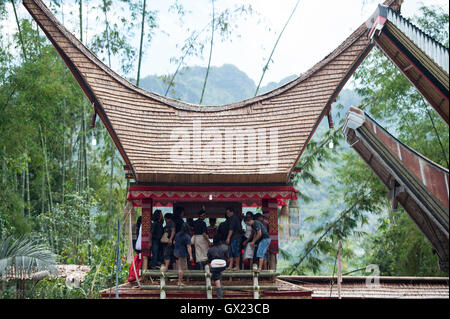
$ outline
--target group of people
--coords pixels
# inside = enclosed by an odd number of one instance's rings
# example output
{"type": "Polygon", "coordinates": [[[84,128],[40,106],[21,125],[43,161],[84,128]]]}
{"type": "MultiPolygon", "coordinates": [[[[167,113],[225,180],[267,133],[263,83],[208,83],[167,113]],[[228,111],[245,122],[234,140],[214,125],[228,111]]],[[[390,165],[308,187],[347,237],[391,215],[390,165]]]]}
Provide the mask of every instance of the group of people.
{"type": "MultiPolygon", "coordinates": [[[[258,271],[268,268],[267,257],[270,238],[268,231],[268,224],[261,213],[247,212],[244,218],[231,207],[226,208],[225,219],[217,228],[215,218],[209,218],[209,226],[206,225],[207,212],[201,209],[195,222],[191,217],[184,221],[184,208],[176,207],[173,214],[168,212],[163,216],[161,210],[157,210],[153,213],[150,231],[151,237],[151,269],[160,269],[163,265],[166,270],[172,267],[178,270],[178,284],[183,286],[183,274],[186,269],[203,269],[207,263],[211,266],[212,278],[216,285],[218,297],[222,297],[221,284],[221,274],[223,270],[238,270],[246,264],[251,269],[255,261],[258,265],[258,271]],[[242,226],[242,220],[245,224],[245,231],[242,226]]],[[[138,236],[134,246],[136,251],[140,254],[142,239],[141,217],[139,217],[137,223],[138,236]]]]}

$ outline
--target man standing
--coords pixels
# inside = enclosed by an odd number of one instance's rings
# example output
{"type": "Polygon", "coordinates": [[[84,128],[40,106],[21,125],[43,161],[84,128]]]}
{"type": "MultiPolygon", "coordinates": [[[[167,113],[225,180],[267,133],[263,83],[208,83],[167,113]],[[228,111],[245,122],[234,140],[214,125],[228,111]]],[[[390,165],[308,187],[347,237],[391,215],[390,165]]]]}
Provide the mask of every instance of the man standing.
{"type": "Polygon", "coordinates": [[[257,242],[258,244],[257,250],[256,252],[256,256],[259,260],[258,271],[262,271],[264,261],[266,257],[266,253],[271,241],[270,237],[266,229],[263,224],[259,221],[254,219],[250,216],[245,216],[245,223],[253,228],[254,234],[253,239],[249,244],[254,247],[257,242]]]}
{"type": "Polygon", "coordinates": [[[224,219],[225,217],[225,221],[221,222],[218,227],[217,231],[217,235],[221,241],[221,242],[225,244],[228,235],[229,229],[229,219],[226,213],[225,212],[224,219]]]}
{"type": "Polygon", "coordinates": [[[230,262],[228,270],[239,270],[240,268],[241,245],[242,233],[242,229],[241,220],[235,213],[233,207],[226,208],[226,213],[229,218],[229,229],[226,241],[226,244],[230,246],[230,262]],[[233,267],[233,261],[235,266],[233,267]]]}

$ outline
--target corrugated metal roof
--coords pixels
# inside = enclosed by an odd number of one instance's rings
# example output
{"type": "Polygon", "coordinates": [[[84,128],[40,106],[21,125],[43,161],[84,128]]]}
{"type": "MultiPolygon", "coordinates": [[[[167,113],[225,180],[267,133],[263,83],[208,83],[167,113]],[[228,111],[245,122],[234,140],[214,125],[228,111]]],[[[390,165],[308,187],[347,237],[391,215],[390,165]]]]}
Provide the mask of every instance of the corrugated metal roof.
{"type": "Polygon", "coordinates": [[[427,55],[446,72],[449,73],[449,49],[424,32],[419,28],[413,24],[407,19],[397,12],[385,6],[379,5],[379,12],[385,17],[407,36],[412,41],[427,55]]]}

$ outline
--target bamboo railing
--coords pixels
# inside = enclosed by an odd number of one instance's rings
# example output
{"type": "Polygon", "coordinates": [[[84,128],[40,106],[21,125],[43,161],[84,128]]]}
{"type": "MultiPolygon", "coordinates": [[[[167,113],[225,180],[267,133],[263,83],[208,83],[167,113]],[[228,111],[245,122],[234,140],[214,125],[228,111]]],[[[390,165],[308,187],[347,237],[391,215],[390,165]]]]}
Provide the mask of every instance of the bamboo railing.
{"type": "MultiPolygon", "coordinates": [[[[143,278],[160,277],[160,285],[141,285],[139,289],[148,290],[160,290],[160,299],[166,299],[166,291],[173,291],[202,290],[206,291],[207,299],[212,299],[213,293],[213,289],[217,289],[212,283],[211,279],[212,275],[208,264],[204,271],[200,270],[189,270],[184,273],[184,277],[191,278],[205,278],[205,285],[186,285],[180,286],[176,285],[166,285],[166,280],[170,277],[178,277],[178,271],[152,270],[147,270],[143,272],[143,278]]],[[[260,291],[277,290],[278,286],[271,285],[269,286],[259,286],[259,278],[272,278],[280,275],[274,271],[257,271],[257,266],[254,265],[253,270],[245,271],[225,271],[222,273],[222,277],[236,278],[251,278],[253,281],[253,285],[222,286],[222,290],[253,290],[253,295],[254,299],[260,299],[260,291]]]]}

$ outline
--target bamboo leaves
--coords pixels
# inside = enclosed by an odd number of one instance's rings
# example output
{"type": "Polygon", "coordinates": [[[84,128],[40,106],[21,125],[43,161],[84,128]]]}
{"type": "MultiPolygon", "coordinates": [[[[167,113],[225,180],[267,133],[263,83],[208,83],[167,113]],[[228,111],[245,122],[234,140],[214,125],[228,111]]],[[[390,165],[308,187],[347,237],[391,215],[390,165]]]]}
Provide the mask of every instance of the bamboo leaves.
{"type": "Polygon", "coordinates": [[[0,238],[0,278],[6,277],[23,278],[30,276],[32,272],[46,270],[51,270],[53,273],[58,272],[54,266],[56,261],[56,255],[51,252],[44,246],[35,242],[22,237],[16,240],[12,236],[4,238],[0,238]]]}

